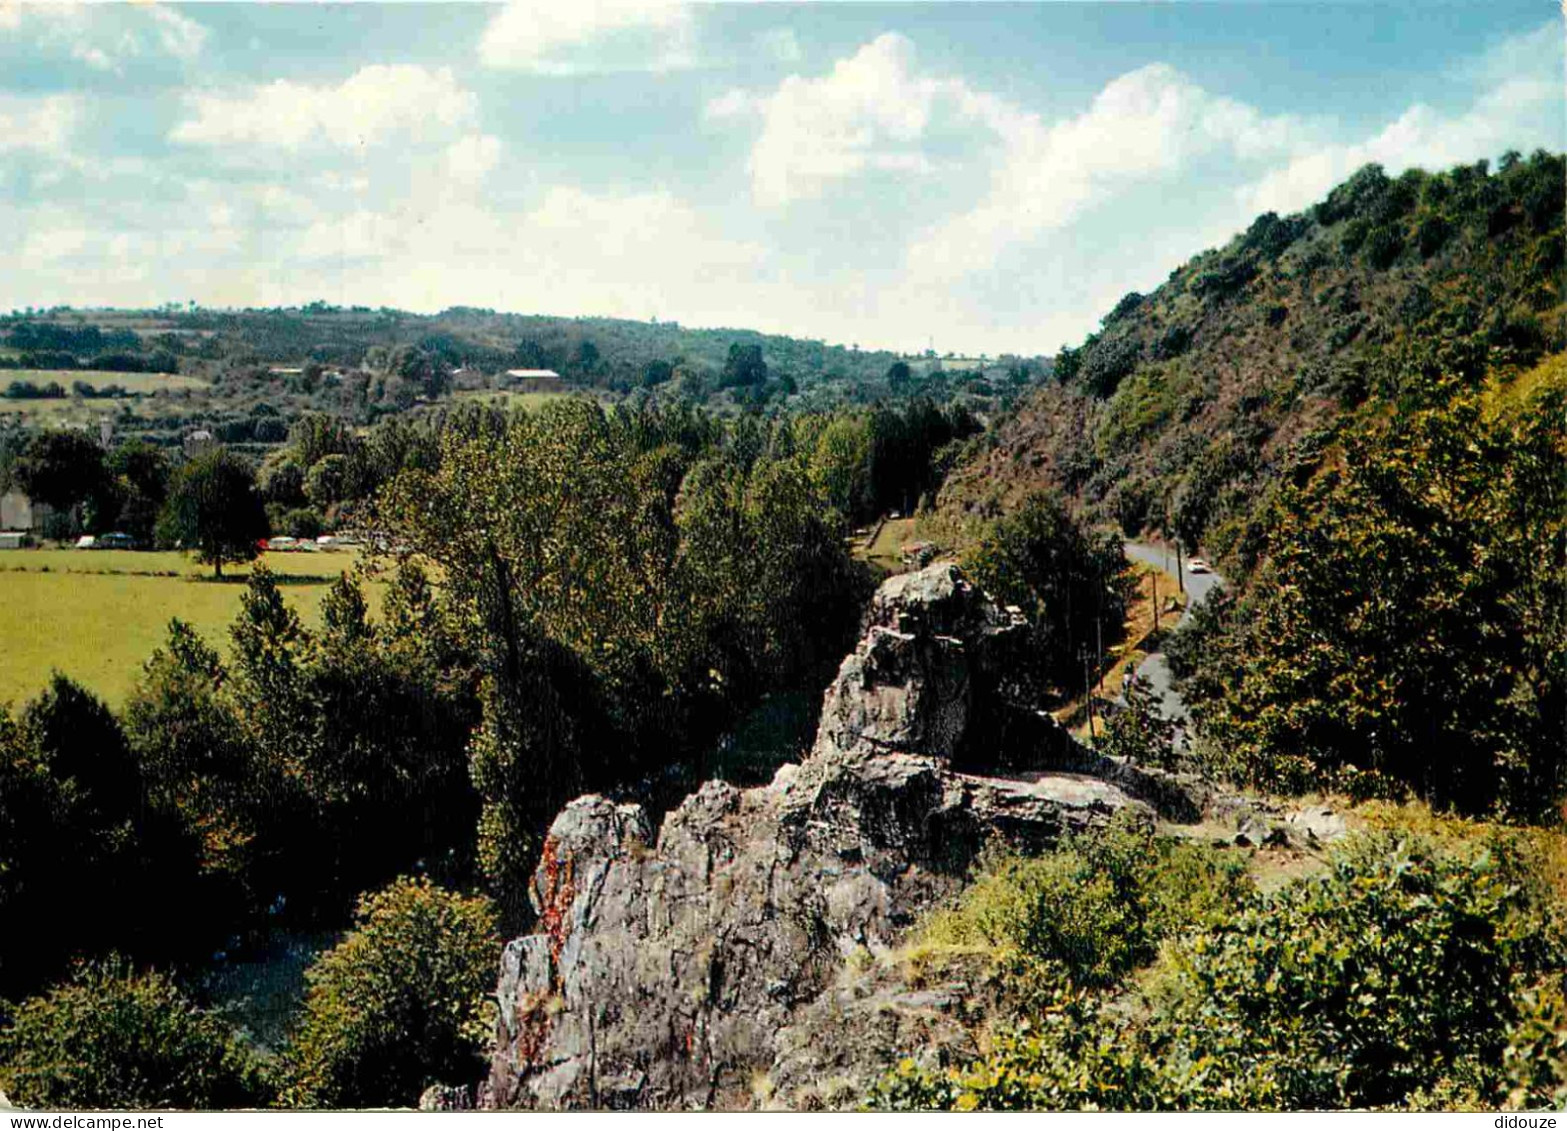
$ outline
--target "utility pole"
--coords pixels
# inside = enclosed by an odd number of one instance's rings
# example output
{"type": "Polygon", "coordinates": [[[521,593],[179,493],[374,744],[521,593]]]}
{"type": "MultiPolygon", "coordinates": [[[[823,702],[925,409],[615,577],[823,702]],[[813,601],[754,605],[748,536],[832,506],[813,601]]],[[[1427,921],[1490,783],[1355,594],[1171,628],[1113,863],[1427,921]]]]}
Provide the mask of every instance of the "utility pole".
{"type": "Polygon", "coordinates": [[[1102,690],[1103,666],[1102,623],[1100,614],[1096,611],[1095,627],[1096,631],[1095,669],[1096,681],[1096,687],[1102,690]]]}
{"type": "Polygon", "coordinates": [[[1175,542],[1178,581],[1180,586],[1180,590],[1183,595],[1186,592],[1184,584],[1184,569],[1182,555],[1182,549],[1180,541],[1178,537],[1175,542]]]}
{"type": "Polygon", "coordinates": [[[1152,586],[1152,597],[1154,630],[1156,634],[1159,627],[1160,610],[1157,587],[1157,574],[1150,573],[1150,579],[1152,586]]]}
{"type": "Polygon", "coordinates": [[[1091,742],[1097,745],[1097,738],[1094,725],[1094,708],[1093,689],[1090,682],[1089,661],[1089,653],[1085,646],[1080,652],[1084,668],[1085,689],[1091,742]]]}

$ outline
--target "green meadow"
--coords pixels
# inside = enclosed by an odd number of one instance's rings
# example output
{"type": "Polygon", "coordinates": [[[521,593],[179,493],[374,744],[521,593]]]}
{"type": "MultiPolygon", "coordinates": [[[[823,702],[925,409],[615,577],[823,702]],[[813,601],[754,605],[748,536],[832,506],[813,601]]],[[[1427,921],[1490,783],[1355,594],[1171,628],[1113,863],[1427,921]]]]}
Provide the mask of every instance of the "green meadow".
{"type": "MultiPolygon", "coordinates": [[[[228,628],[237,612],[249,567],[230,567],[221,583],[211,579],[211,570],[178,552],[82,551],[67,549],[0,550],[0,702],[18,706],[41,690],[54,669],[78,681],[118,708],[141,673],[141,665],[165,639],[169,621],[176,616],[192,624],[219,648],[226,648],[228,628]]],[[[268,553],[261,561],[279,577],[286,599],[308,625],[317,622],[322,597],[340,573],[353,569],[357,555],[343,553],[268,553]]],[[[375,605],[375,585],[367,594],[375,605]]]]}

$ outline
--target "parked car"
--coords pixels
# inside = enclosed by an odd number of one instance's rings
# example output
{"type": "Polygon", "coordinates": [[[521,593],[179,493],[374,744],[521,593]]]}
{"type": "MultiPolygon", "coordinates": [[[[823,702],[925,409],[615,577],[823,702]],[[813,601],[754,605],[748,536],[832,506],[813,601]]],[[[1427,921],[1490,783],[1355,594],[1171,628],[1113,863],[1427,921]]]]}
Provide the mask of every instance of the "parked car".
{"type": "Polygon", "coordinates": [[[133,550],[137,548],[137,543],[134,537],[124,532],[113,532],[98,536],[93,548],[108,550],[133,550]]]}
{"type": "Polygon", "coordinates": [[[1187,572],[1197,574],[1210,573],[1211,569],[1204,559],[1197,558],[1191,558],[1186,565],[1187,572]]]}

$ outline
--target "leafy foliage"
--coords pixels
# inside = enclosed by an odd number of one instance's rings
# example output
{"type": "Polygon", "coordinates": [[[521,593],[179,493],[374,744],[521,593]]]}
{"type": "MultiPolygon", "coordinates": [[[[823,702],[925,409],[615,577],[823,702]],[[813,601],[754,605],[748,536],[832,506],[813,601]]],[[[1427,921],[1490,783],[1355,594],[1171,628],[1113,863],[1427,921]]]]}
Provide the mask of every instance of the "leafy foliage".
{"type": "Polygon", "coordinates": [[[0,1089],[22,1107],[108,1110],[171,1108],[205,1110],[262,1106],[269,1097],[258,1066],[220,1019],[201,1011],[165,975],[133,973],[122,960],[80,966],[70,980],[19,1005],[0,1030],[0,1089]]]}
{"type": "Polygon", "coordinates": [[[174,808],[202,845],[203,870],[221,883],[237,911],[265,907],[281,893],[299,908],[333,909],[346,897],[422,860],[427,868],[461,873],[468,859],[477,803],[468,779],[464,747],[477,713],[466,660],[423,572],[409,564],[393,575],[378,623],[370,618],[359,586],[345,578],[336,583],[324,601],[322,630],[308,633],[282,600],[275,577],[259,569],[252,574],[233,633],[235,646],[232,666],[179,622],[172,624],[167,645],[153,656],[124,713],[131,742],[164,804],[174,808]]]}
{"type": "Polygon", "coordinates": [[[988,505],[993,496],[1009,508],[1040,487],[1063,490],[1097,518],[1140,523],[1222,557],[1237,581],[1251,563],[1240,556],[1269,499],[1320,436],[1363,402],[1387,412],[1448,395],[1451,380],[1475,388],[1490,373],[1526,367],[1567,344],[1560,319],[1564,200],[1563,158],[1540,152],[1499,165],[1463,165],[1438,174],[1413,170],[1394,178],[1375,165],[1362,169],[1306,214],[1262,217],[1224,247],[1201,253],[1138,301],[1124,300],[1077,349],[1062,349],[1053,368],[1061,384],[1037,389],[999,424],[995,442],[956,469],[942,495],[943,510],[957,516],[988,505]]]}
{"type": "Polygon", "coordinates": [[[1157,837],[1146,823],[1127,812],[1105,831],[1077,838],[1046,855],[1034,858],[1005,855],[988,857],[954,909],[937,916],[924,932],[925,941],[939,945],[982,946],[1004,957],[1015,955],[1024,962],[1028,980],[1050,987],[1104,988],[1152,960],[1162,939],[1208,920],[1234,906],[1251,885],[1242,863],[1206,849],[1157,837]]]}
{"type": "Polygon", "coordinates": [[[203,896],[196,882],[194,848],[172,815],[159,806],[111,711],[82,688],[57,674],[45,692],[26,705],[17,721],[0,711],[0,917],[29,926],[0,934],[0,987],[9,992],[30,989],[59,972],[73,955],[145,947],[164,936],[164,924],[178,917],[180,906],[203,896]],[[83,890],[93,890],[98,927],[90,933],[79,930],[79,899],[83,890]]]}
{"type": "Polygon", "coordinates": [[[400,879],[384,890],[360,899],[352,932],[310,968],[304,1013],[284,1055],[282,1101],[289,1106],[318,1107],[412,1106],[424,1088],[434,1083],[466,1083],[478,1077],[492,1022],[486,1015],[485,996],[492,987],[499,945],[494,912],[483,897],[465,897],[420,880],[400,879]]]}
{"type": "Polygon", "coordinates": [[[1125,707],[1109,714],[1104,724],[1104,734],[1098,746],[1102,753],[1134,763],[1172,768],[1175,761],[1175,723],[1163,715],[1158,701],[1146,680],[1129,673],[1123,688],[1125,707]]]}
{"type": "Polygon", "coordinates": [[[1563,611],[1567,596],[1567,442],[1567,382],[1547,380],[1516,410],[1489,415],[1471,395],[1384,421],[1373,417],[1344,430],[1341,456],[1304,484],[1281,491],[1263,543],[1262,564],[1245,599],[1200,620],[1177,652],[1195,717],[1221,769],[1250,780],[1300,789],[1334,774],[1349,789],[1375,788],[1367,773],[1468,813],[1498,805],[1525,816],[1546,810],[1564,786],[1560,723],[1567,703],[1563,611]]]}
{"type": "Polygon", "coordinates": [[[1535,1077],[1519,1058],[1554,1041],[1539,1026],[1552,1007],[1515,993],[1518,981],[1562,961],[1560,932],[1542,948],[1529,901],[1509,879],[1508,862],[1483,852],[1443,852],[1384,833],[1368,835],[1341,850],[1328,872],[1245,898],[1205,923],[1193,922],[1154,969],[1146,1011],[1111,1010],[1109,1001],[1061,989],[1025,1025],[998,1040],[992,1052],[966,1069],[931,1070],[906,1060],[872,1091],[874,1107],[967,1109],[1088,1108],[1122,1110],[1389,1108],[1448,1102],[1495,1105],[1506,1100],[1509,1077],[1523,1089],[1553,1087],[1550,1067],[1535,1077]]]}
{"type": "Polygon", "coordinates": [[[263,502],[256,490],[254,472],[246,461],[222,448],[215,448],[197,455],[177,469],[170,485],[168,500],[157,527],[161,542],[194,548],[200,561],[213,565],[215,577],[221,577],[223,563],[250,561],[258,555],[258,542],[269,533],[263,502]]]}
{"type": "Polygon", "coordinates": [[[12,478],[28,496],[58,511],[66,511],[85,502],[101,489],[104,472],[102,451],[93,439],[76,430],[43,431],[32,437],[15,461],[12,470],[12,478]]]}
{"type": "Polygon", "coordinates": [[[736,430],[721,448],[704,420],[686,413],[607,413],[585,402],[561,402],[534,414],[481,420],[472,434],[447,429],[437,470],[405,474],[388,497],[388,514],[418,550],[442,566],[468,649],[482,661],[484,718],[472,746],[474,779],[486,801],[480,857],[500,890],[519,898],[531,860],[527,846],[565,796],[652,771],[710,737],[736,709],[776,686],[790,686],[839,656],[848,638],[861,583],[843,548],[840,519],[824,505],[786,424],[767,435],[736,430]]]}
{"type": "Polygon", "coordinates": [[[1081,687],[1084,651],[1113,642],[1120,631],[1132,580],[1119,537],[1114,532],[1093,530],[1073,515],[1060,495],[1042,492],[1028,498],[1015,513],[991,523],[966,561],[977,581],[1003,605],[1017,606],[1030,621],[1044,675],[1058,688],[1081,687]]]}

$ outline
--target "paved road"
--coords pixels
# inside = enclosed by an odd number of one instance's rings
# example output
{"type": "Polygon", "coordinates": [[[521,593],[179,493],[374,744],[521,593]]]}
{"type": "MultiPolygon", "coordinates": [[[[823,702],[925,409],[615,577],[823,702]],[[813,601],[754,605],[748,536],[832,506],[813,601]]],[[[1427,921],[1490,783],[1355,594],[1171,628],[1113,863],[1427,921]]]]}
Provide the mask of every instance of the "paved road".
{"type": "MultiPolygon", "coordinates": [[[[1187,715],[1184,703],[1173,688],[1173,677],[1163,652],[1149,653],[1138,669],[1138,678],[1145,680],[1159,697],[1161,712],[1167,717],[1184,724],[1187,715]]],[[[1163,569],[1173,575],[1177,572],[1174,551],[1164,547],[1127,541],[1125,551],[1129,558],[1163,569]]],[[[1194,574],[1187,572],[1185,578],[1188,603],[1179,623],[1184,623],[1197,605],[1201,604],[1223,580],[1216,573],[1194,574]]],[[[1178,741],[1184,744],[1184,728],[1178,741]]]]}

